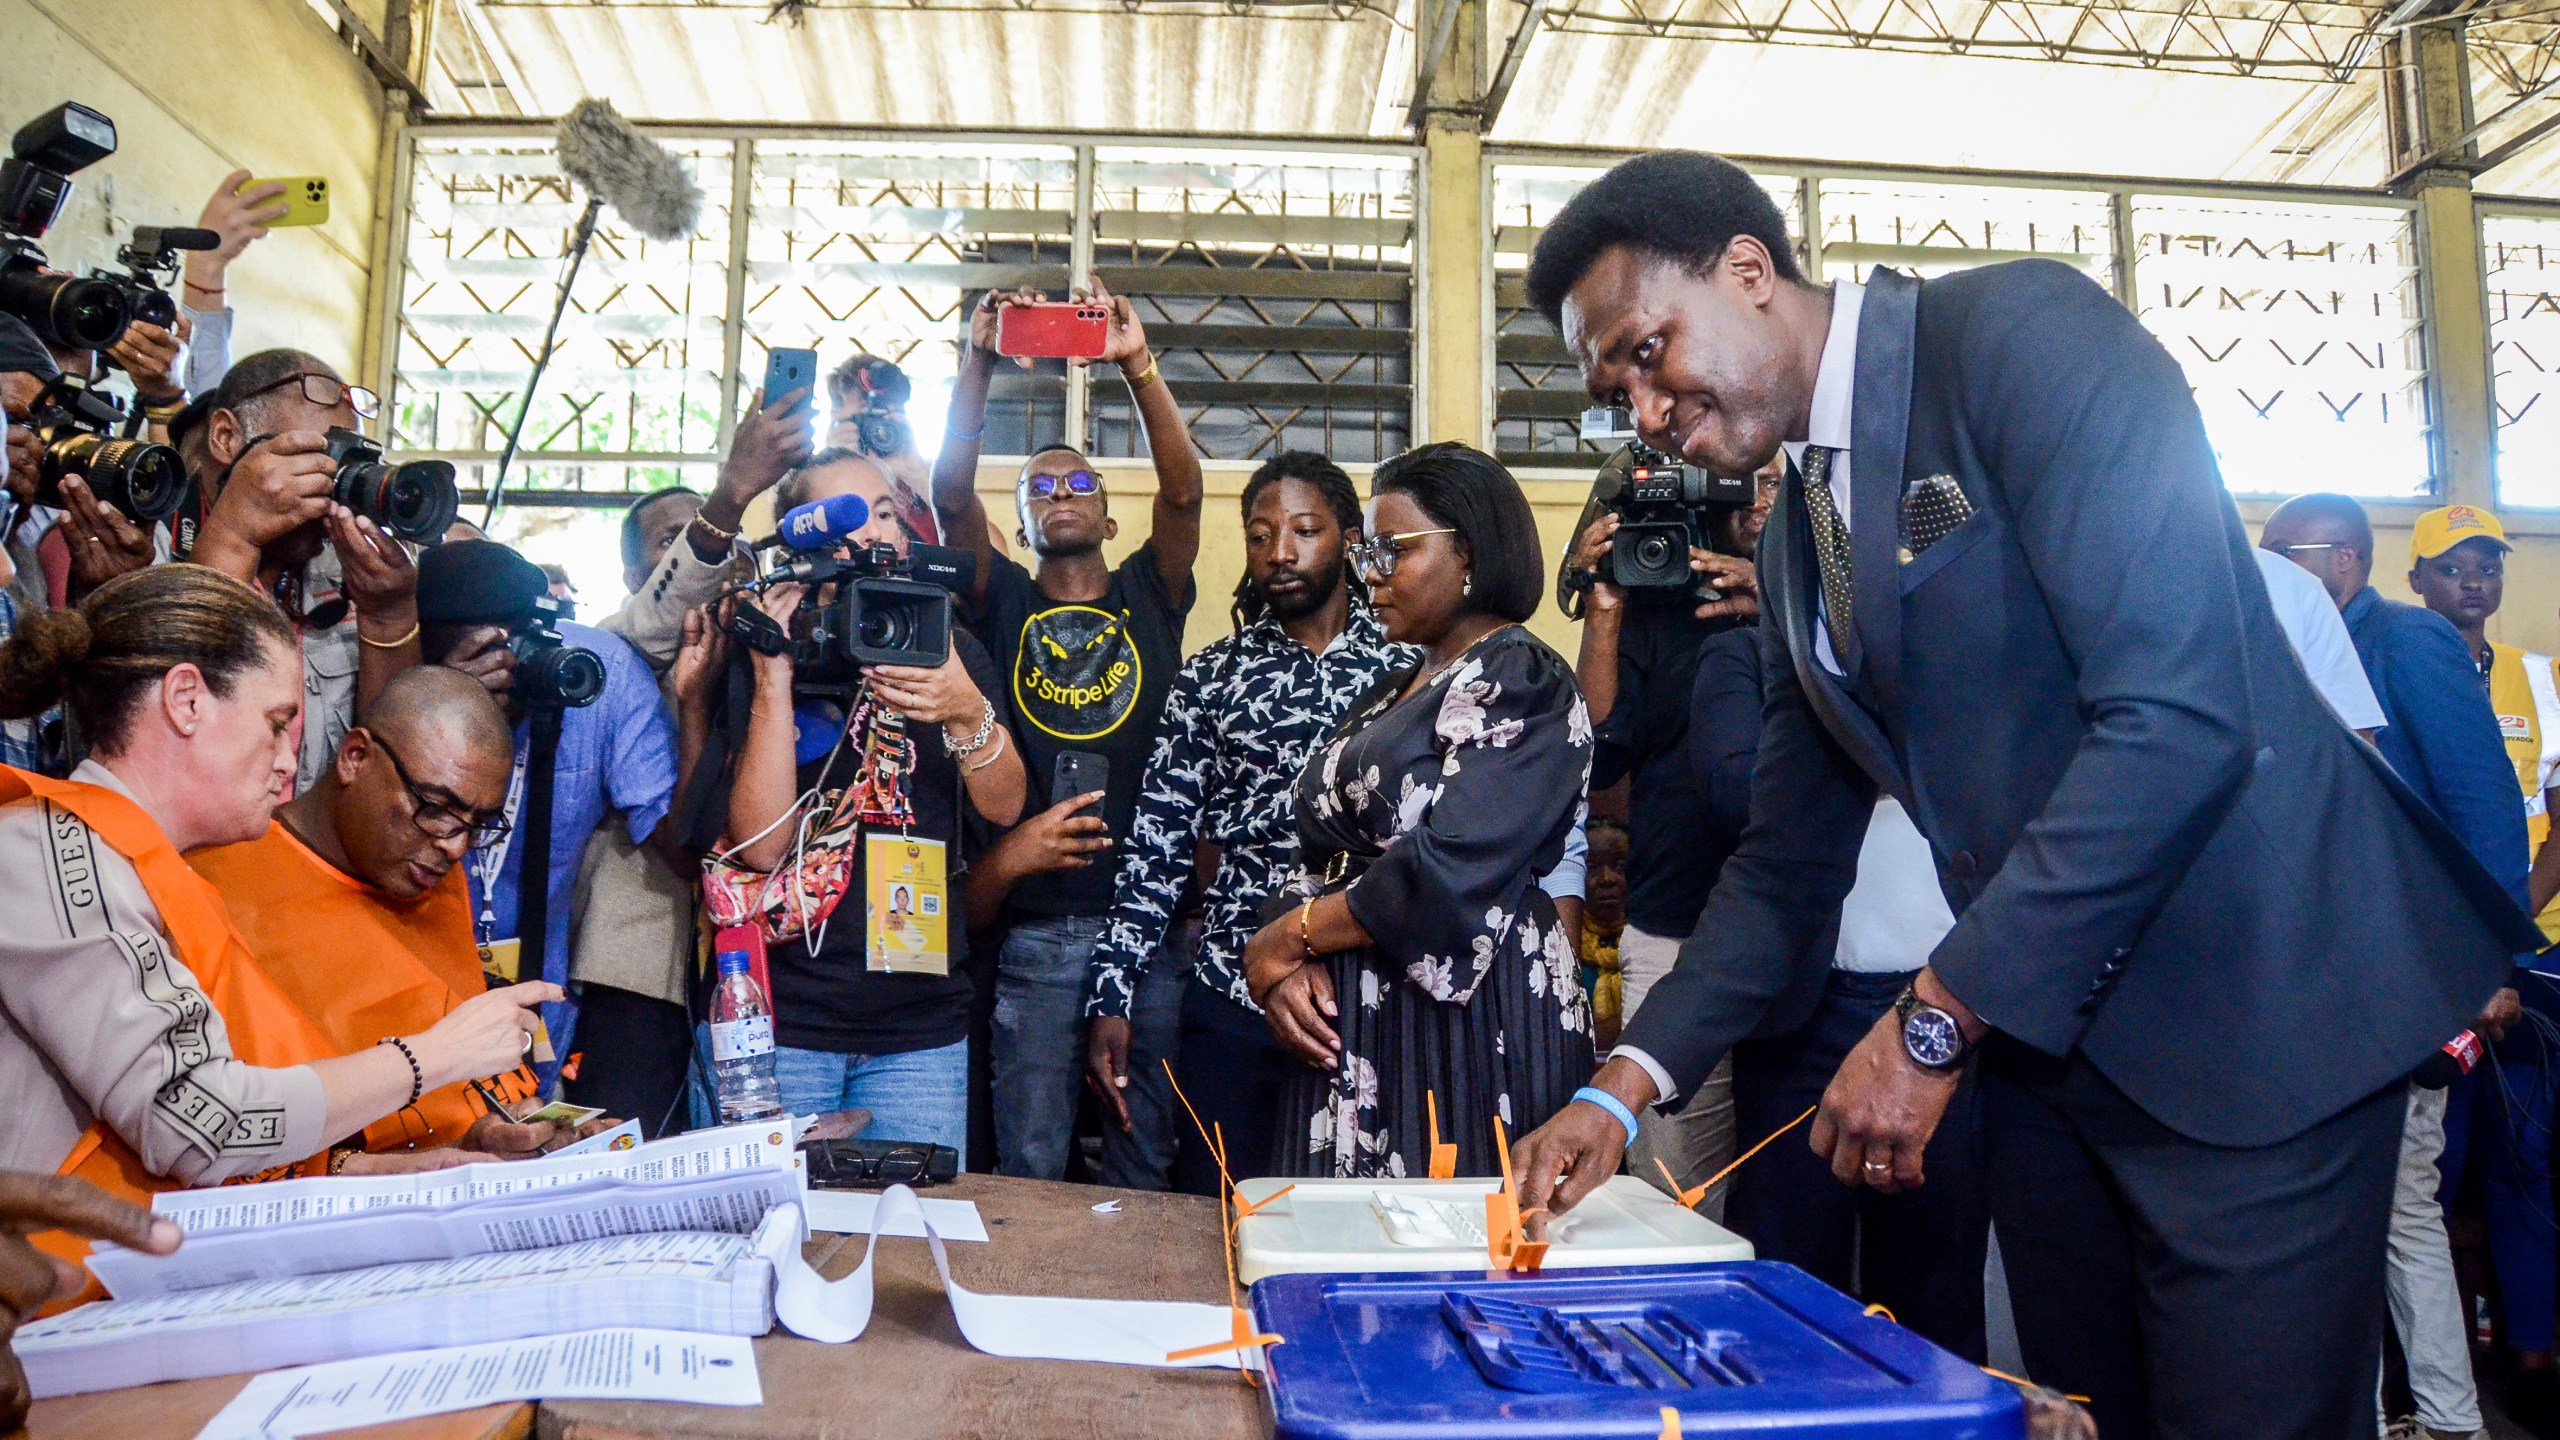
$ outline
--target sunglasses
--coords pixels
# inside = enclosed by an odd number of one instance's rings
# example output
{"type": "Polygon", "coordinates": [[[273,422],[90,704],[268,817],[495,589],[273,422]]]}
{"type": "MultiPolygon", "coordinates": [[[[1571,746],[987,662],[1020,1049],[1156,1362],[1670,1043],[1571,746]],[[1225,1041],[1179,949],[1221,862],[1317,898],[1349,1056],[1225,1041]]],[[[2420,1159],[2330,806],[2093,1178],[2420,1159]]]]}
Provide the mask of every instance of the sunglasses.
{"type": "Polygon", "coordinates": [[[446,840],[468,833],[475,849],[496,843],[511,832],[511,824],[502,811],[474,815],[454,802],[454,797],[431,794],[416,782],[399,756],[377,733],[364,730],[372,745],[390,762],[411,803],[413,824],[431,839],[446,840]]]}
{"type": "Polygon", "coordinates": [[[1405,542],[1416,541],[1428,536],[1457,533],[1453,526],[1412,532],[1383,533],[1346,547],[1346,556],[1363,579],[1373,582],[1394,576],[1401,553],[1410,548],[1405,542]]]}
{"type": "Polygon", "coordinates": [[[366,419],[375,418],[379,414],[380,396],[368,388],[349,384],[326,375],[304,372],[278,381],[239,397],[244,401],[299,383],[306,400],[322,408],[334,408],[343,401],[349,404],[357,416],[366,419]]]}
{"type": "Polygon", "coordinates": [[[1102,484],[1100,477],[1090,470],[1078,469],[1062,475],[1036,474],[1023,481],[1026,495],[1038,499],[1054,499],[1061,491],[1070,496],[1084,497],[1101,494],[1102,484]]]}

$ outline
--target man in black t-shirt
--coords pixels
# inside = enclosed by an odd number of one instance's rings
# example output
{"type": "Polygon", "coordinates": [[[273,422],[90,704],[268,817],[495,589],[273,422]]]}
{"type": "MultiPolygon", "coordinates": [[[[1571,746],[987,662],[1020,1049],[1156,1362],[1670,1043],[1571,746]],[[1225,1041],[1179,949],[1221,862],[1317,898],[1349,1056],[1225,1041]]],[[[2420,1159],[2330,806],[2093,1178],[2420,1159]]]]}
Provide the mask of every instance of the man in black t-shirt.
{"type": "MultiPolygon", "coordinates": [[[[1101,808],[1108,839],[1125,837],[1167,693],[1180,666],[1182,627],[1193,600],[1203,496],[1199,459],[1130,304],[1095,285],[1087,297],[1112,312],[1102,363],[1118,365],[1139,409],[1157,476],[1150,539],[1114,570],[1102,550],[1117,531],[1098,471],[1082,453],[1062,445],[1029,456],[1016,479],[1017,542],[1037,563],[1030,571],[997,550],[974,483],[1000,316],[1006,306],[1039,301],[1033,293],[989,293],[975,307],[933,480],[934,502],[947,542],[977,555],[976,586],[968,604],[1006,692],[1036,808],[1052,797],[1061,755],[1101,756],[1109,768],[1101,808]]],[[[1063,1172],[1083,1071],[1083,1000],[1088,965],[1111,909],[1115,855],[1107,848],[1097,856],[1057,853],[1010,888],[1008,930],[999,950],[992,1038],[997,1167],[1004,1174],[1056,1180],[1063,1172]]],[[[1103,1182],[1162,1189],[1168,1181],[1175,1137],[1106,1129],[1103,1182]]],[[[1181,989],[1176,979],[1159,1005],[1138,1007],[1133,1043],[1148,1054],[1171,1054],[1181,989]]]]}

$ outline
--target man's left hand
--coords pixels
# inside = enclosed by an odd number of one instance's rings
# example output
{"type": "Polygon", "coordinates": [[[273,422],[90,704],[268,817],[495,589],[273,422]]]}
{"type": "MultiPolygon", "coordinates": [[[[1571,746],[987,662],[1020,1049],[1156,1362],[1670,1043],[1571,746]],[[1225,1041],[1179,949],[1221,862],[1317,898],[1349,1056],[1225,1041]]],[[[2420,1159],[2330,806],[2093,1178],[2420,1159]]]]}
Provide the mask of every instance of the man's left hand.
{"type": "Polygon", "coordinates": [[[1712,587],[1722,592],[1724,598],[1699,605],[1695,613],[1698,619],[1755,617],[1759,612],[1756,567],[1751,559],[1692,547],[1690,568],[1712,587]]]}
{"type": "Polygon", "coordinates": [[[1105,306],[1109,312],[1104,349],[1098,362],[1118,365],[1132,378],[1143,373],[1152,360],[1143,324],[1128,298],[1113,295],[1097,278],[1089,286],[1074,292],[1077,300],[1105,306]]]}
{"type": "Polygon", "coordinates": [[[2493,996],[2475,1022],[2474,1028],[2490,1043],[2502,1041],[2510,1028],[2521,1020],[2523,1012],[2519,991],[2512,987],[2501,987],[2493,996]]]}
{"type": "Polygon", "coordinates": [[[1865,1185],[1889,1194],[1922,1186],[1924,1152],[1950,1101],[1958,1079],[1957,1071],[1937,1072],[1920,1067],[1905,1052],[1898,1017],[1888,1011],[1846,1057],[1821,1100],[1809,1137],[1813,1152],[1825,1158],[1842,1184],[1865,1185]]]}
{"type": "Polygon", "coordinates": [[[406,548],[369,519],[343,506],[333,505],[325,523],[340,564],[345,592],[359,618],[375,620],[375,627],[391,638],[405,635],[416,622],[417,570],[406,548]]]}
{"type": "Polygon", "coordinates": [[[59,488],[64,504],[62,526],[69,556],[71,592],[80,596],[117,576],[150,567],[156,554],[152,530],[136,525],[116,509],[98,500],[83,476],[65,476],[59,488]]]}
{"type": "MultiPolygon", "coordinates": [[[[186,399],[180,366],[182,354],[181,337],[148,322],[134,321],[105,353],[109,361],[132,377],[137,397],[145,404],[181,403],[186,399]]],[[[182,333],[188,323],[181,317],[182,333]]]]}

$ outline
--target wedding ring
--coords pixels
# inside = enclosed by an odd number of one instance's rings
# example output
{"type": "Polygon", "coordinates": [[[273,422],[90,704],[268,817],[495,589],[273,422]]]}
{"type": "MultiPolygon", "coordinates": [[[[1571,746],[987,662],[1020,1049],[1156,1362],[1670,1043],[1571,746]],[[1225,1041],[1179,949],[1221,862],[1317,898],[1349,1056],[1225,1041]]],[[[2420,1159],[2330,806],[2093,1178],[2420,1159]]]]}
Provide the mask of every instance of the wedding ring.
{"type": "Polygon", "coordinates": [[[1863,1163],[1863,1169],[1873,1172],[1889,1171],[1891,1167],[1890,1162],[1870,1160],[1863,1163]]]}
{"type": "Polygon", "coordinates": [[[523,1032],[520,1057],[529,1057],[534,1043],[534,1036],[532,1031],[529,1029],[523,1032]]]}

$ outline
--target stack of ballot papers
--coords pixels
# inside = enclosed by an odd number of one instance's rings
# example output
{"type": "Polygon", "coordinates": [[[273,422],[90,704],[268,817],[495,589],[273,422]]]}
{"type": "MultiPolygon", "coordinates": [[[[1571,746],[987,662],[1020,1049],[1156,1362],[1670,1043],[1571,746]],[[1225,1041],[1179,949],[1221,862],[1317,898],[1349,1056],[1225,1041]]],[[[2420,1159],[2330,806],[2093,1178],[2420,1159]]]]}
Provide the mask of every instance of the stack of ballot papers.
{"type": "Polygon", "coordinates": [[[614,1325],[751,1336],[772,1328],[776,1267],[799,1265],[801,1184],[786,1123],[726,1127],[612,1152],[468,1166],[409,1176],[321,1178],[159,1195],[153,1207],[189,1232],[184,1246],[165,1258],[101,1245],[90,1265],[113,1297],[19,1328],[11,1343],[38,1397],[452,1345],[553,1335],[614,1325]]]}

